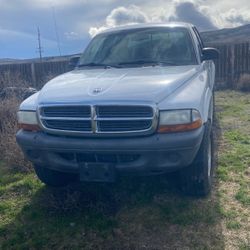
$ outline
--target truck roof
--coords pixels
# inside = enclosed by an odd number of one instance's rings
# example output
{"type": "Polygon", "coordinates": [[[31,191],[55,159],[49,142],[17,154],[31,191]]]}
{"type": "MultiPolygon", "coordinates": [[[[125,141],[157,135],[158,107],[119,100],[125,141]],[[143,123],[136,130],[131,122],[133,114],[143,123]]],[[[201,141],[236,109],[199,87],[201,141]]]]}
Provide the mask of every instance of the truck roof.
{"type": "Polygon", "coordinates": [[[129,30],[145,28],[163,27],[178,27],[189,28],[193,27],[193,25],[188,23],[178,22],[169,22],[167,23],[150,23],[136,24],[132,24],[120,26],[112,28],[110,28],[100,32],[99,34],[114,32],[119,31],[125,30],[129,30]]]}

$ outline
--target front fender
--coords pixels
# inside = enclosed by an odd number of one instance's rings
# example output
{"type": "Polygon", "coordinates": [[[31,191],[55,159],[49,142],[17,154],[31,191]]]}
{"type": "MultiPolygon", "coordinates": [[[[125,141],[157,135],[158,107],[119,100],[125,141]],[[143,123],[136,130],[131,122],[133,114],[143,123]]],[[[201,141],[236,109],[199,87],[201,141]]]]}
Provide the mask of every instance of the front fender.
{"type": "Polygon", "coordinates": [[[179,88],[173,93],[161,102],[160,102],[158,106],[160,110],[183,109],[196,109],[200,112],[203,122],[206,123],[209,118],[209,114],[210,104],[212,100],[212,91],[210,87],[209,80],[209,74],[208,70],[201,65],[201,66],[197,75],[185,84],[179,88]]]}
{"type": "Polygon", "coordinates": [[[40,91],[37,92],[26,99],[21,103],[19,109],[22,110],[31,111],[35,111],[37,109],[38,99],[38,98],[40,91]]]}

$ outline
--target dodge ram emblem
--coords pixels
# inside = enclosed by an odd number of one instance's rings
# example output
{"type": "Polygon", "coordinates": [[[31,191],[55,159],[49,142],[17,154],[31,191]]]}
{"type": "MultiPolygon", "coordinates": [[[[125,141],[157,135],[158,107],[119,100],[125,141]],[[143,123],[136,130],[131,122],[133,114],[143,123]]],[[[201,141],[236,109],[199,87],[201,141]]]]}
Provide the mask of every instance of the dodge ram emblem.
{"type": "Polygon", "coordinates": [[[98,94],[102,92],[104,90],[101,88],[96,88],[93,90],[93,94],[98,94]]]}

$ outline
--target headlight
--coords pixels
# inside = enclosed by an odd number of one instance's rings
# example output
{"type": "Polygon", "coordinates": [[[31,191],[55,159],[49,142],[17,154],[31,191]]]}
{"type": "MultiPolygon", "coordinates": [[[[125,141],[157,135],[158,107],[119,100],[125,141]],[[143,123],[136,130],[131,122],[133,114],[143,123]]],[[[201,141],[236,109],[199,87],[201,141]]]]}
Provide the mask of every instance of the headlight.
{"type": "Polygon", "coordinates": [[[160,115],[159,126],[158,132],[162,133],[171,132],[178,132],[192,130],[201,127],[202,123],[202,120],[199,111],[192,109],[184,109],[182,110],[176,110],[160,111],[160,115]]]}
{"type": "Polygon", "coordinates": [[[38,124],[37,116],[35,111],[20,111],[17,113],[18,119],[18,121],[19,127],[25,130],[30,131],[36,131],[40,130],[40,128],[38,124]]]}

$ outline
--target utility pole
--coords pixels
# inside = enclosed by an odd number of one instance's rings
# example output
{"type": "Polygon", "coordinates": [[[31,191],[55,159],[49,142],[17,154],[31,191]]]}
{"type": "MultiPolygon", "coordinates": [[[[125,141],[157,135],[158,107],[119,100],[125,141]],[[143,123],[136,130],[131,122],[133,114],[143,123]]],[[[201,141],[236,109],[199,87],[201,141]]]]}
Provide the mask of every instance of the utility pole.
{"type": "Polygon", "coordinates": [[[37,27],[38,37],[38,51],[40,58],[41,63],[42,61],[42,54],[43,50],[41,44],[41,38],[40,31],[39,27],[37,27]]]}
{"type": "Polygon", "coordinates": [[[60,56],[62,55],[61,51],[60,40],[58,30],[57,22],[56,18],[55,7],[52,7],[52,13],[53,17],[54,25],[56,36],[58,51],[60,56]]]}

